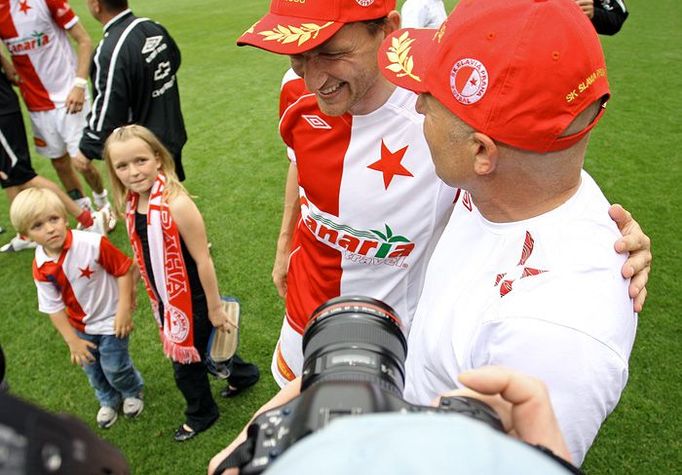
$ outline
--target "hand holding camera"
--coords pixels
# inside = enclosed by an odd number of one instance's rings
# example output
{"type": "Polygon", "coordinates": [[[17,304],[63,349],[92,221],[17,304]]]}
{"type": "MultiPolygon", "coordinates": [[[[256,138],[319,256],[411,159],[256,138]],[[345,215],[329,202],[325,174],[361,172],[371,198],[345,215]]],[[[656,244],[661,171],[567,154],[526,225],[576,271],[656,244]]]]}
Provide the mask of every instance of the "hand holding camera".
{"type": "Polygon", "coordinates": [[[330,300],[315,311],[303,336],[304,364],[302,378],[291,383],[262,408],[245,430],[232,444],[214,457],[209,466],[209,473],[237,473],[226,468],[239,467],[242,474],[257,474],[267,469],[290,447],[303,438],[325,427],[339,417],[376,413],[394,413],[399,417],[416,413],[453,413],[466,415],[495,429],[514,435],[531,444],[540,444],[568,459],[568,453],[543,384],[539,381],[510,370],[499,368],[482,368],[462,375],[462,383],[483,394],[464,390],[441,398],[438,407],[417,406],[403,400],[404,368],[407,346],[398,318],[390,307],[376,300],[362,297],[343,297],[330,300]],[[502,415],[502,422],[492,407],[502,415]]]}

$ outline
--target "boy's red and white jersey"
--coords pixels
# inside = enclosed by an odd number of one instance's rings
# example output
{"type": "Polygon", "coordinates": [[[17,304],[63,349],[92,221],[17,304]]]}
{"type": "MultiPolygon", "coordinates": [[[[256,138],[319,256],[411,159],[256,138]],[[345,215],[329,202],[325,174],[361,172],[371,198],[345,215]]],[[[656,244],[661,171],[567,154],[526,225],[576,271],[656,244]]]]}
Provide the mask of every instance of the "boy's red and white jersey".
{"type": "Polygon", "coordinates": [[[107,238],[96,233],[73,230],[68,232],[60,257],[54,258],[47,255],[41,245],[36,248],[33,266],[33,276],[38,292],[39,311],[50,314],[65,310],[73,327],[88,334],[114,334],[113,324],[118,302],[118,286],[116,278],[124,275],[132,264],[132,260],[115,247],[107,238]]]}
{"type": "Polygon", "coordinates": [[[297,165],[301,215],[294,237],[287,279],[286,311],[289,322],[295,330],[302,332],[313,310],[328,299],[340,295],[365,295],[382,300],[391,305],[401,318],[407,332],[421,291],[427,260],[451,210],[455,191],[437,178],[422,131],[423,117],[415,111],[416,95],[399,87],[381,108],[367,115],[327,116],[319,110],[314,94],[305,93],[296,100],[289,94],[290,90],[302,90],[300,78],[283,84],[281,105],[287,105],[280,122],[280,132],[289,149],[289,157],[297,165]]]}
{"type": "Polygon", "coordinates": [[[0,36],[11,54],[14,65],[22,79],[20,89],[30,112],[49,110],[62,106],[73,86],[76,66],[76,56],[65,32],[78,22],[78,18],[65,0],[0,0],[0,36]]]}

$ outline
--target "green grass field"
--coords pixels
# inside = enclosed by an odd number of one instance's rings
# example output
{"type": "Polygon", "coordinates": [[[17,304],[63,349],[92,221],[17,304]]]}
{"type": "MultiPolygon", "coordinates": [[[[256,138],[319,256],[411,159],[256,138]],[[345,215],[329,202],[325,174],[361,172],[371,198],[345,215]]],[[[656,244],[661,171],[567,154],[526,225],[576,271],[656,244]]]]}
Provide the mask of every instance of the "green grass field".
{"type": "MultiPolygon", "coordinates": [[[[38,313],[31,273],[32,252],[0,256],[0,341],[7,356],[7,378],[13,393],[53,411],[75,414],[123,451],[135,474],[169,474],[204,473],[209,458],[232,439],[255,410],[277,390],[269,374],[270,356],[280,328],[284,308],[269,278],[280,216],[287,161],[277,134],[277,102],[280,79],[288,64],[288,59],[248,48],[237,48],[233,41],[267,9],[268,0],[240,2],[233,0],[142,0],[132,3],[137,15],[154,17],[170,30],[184,54],[179,80],[189,140],[183,154],[188,178],[186,182],[206,220],[222,292],[240,297],[243,320],[240,354],[258,364],[264,376],[258,385],[234,400],[219,399],[220,383],[213,383],[222,417],[207,433],[184,445],[173,442],[172,433],[182,420],[183,401],[173,382],[170,362],[164,358],[148,304],[141,289],[130,352],[146,381],[146,408],[139,420],[121,420],[107,431],[97,429],[94,419],[98,405],[82,371],[69,364],[67,348],[46,317],[38,313]]],[[[631,15],[620,35],[604,40],[613,95],[606,117],[593,134],[586,165],[611,201],[625,204],[653,239],[654,261],[646,307],[641,316],[630,368],[630,380],[619,406],[604,425],[583,467],[587,473],[682,473],[682,426],[678,399],[682,395],[681,350],[680,258],[682,166],[677,148],[682,142],[682,4],[676,0],[649,1],[628,0],[631,15]]],[[[101,29],[90,17],[82,1],[73,4],[96,42],[101,36],[101,29]]],[[[44,176],[56,177],[48,163],[34,154],[34,165],[44,176]]],[[[113,242],[130,252],[122,224],[112,235],[113,242]]],[[[0,224],[9,228],[5,195],[0,196],[0,224]]]]}

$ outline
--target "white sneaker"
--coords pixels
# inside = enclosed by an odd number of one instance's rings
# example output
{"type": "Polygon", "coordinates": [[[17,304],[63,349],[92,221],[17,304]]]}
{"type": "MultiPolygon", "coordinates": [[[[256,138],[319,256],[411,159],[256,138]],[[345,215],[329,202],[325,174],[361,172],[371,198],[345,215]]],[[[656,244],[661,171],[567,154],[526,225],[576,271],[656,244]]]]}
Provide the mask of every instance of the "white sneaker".
{"type": "Polygon", "coordinates": [[[101,211],[92,212],[93,223],[90,227],[82,229],[85,231],[94,232],[106,236],[105,219],[104,213],[101,211]]]}
{"type": "Polygon", "coordinates": [[[108,406],[101,406],[97,414],[96,420],[99,427],[105,429],[110,427],[116,422],[118,415],[116,409],[108,406]]]}
{"type": "Polygon", "coordinates": [[[123,412],[126,417],[136,417],[140,415],[144,408],[144,402],[141,398],[135,397],[129,397],[124,399],[123,404],[123,412]]]}
{"type": "Polygon", "coordinates": [[[117,219],[115,211],[111,207],[110,203],[108,202],[98,210],[103,213],[104,217],[105,228],[107,233],[111,233],[115,228],[117,224],[117,219]]]}
{"type": "Polygon", "coordinates": [[[36,243],[28,239],[24,239],[18,234],[13,238],[6,244],[0,247],[0,252],[17,252],[30,249],[36,249],[36,243]]]}

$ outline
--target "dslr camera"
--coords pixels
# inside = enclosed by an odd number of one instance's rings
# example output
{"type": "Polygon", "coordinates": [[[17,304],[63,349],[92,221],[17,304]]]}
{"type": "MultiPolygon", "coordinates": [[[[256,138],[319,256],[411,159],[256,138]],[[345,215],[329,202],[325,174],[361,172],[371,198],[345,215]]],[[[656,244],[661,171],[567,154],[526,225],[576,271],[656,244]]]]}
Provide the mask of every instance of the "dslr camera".
{"type": "Polygon", "coordinates": [[[345,296],[330,300],[316,309],[307,326],[303,336],[304,363],[302,377],[301,394],[286,404],[259,415],[247,429],[247,441],[225,460],[218,471],[231,466],[240,466],[240,474],[259,474],[268,468],[287,449],[301,439],[323,428],[336,418],[383,412],[413,413],[420,412],[465,414],[502,431],[502,425],[496,413],[487,405],[475,399],[460,397],[441,398],[439,407],[413,405],[402,399],[405,375],[404,364],[407,354],[407,344],[401,328],[399,319],[391,307],[378,300],[357,296],[345,296]]]}
{"type": "Polygon", "coordinates": [[[4,380],[5,362],[3,352],[0,346],[0,475],[129,475],[130,470],[126,460],[118,449],[100,438],[84,423],[73,416],[60,414],[56,415],[21,400],[7,393],[7,386],[4,380]]]}

